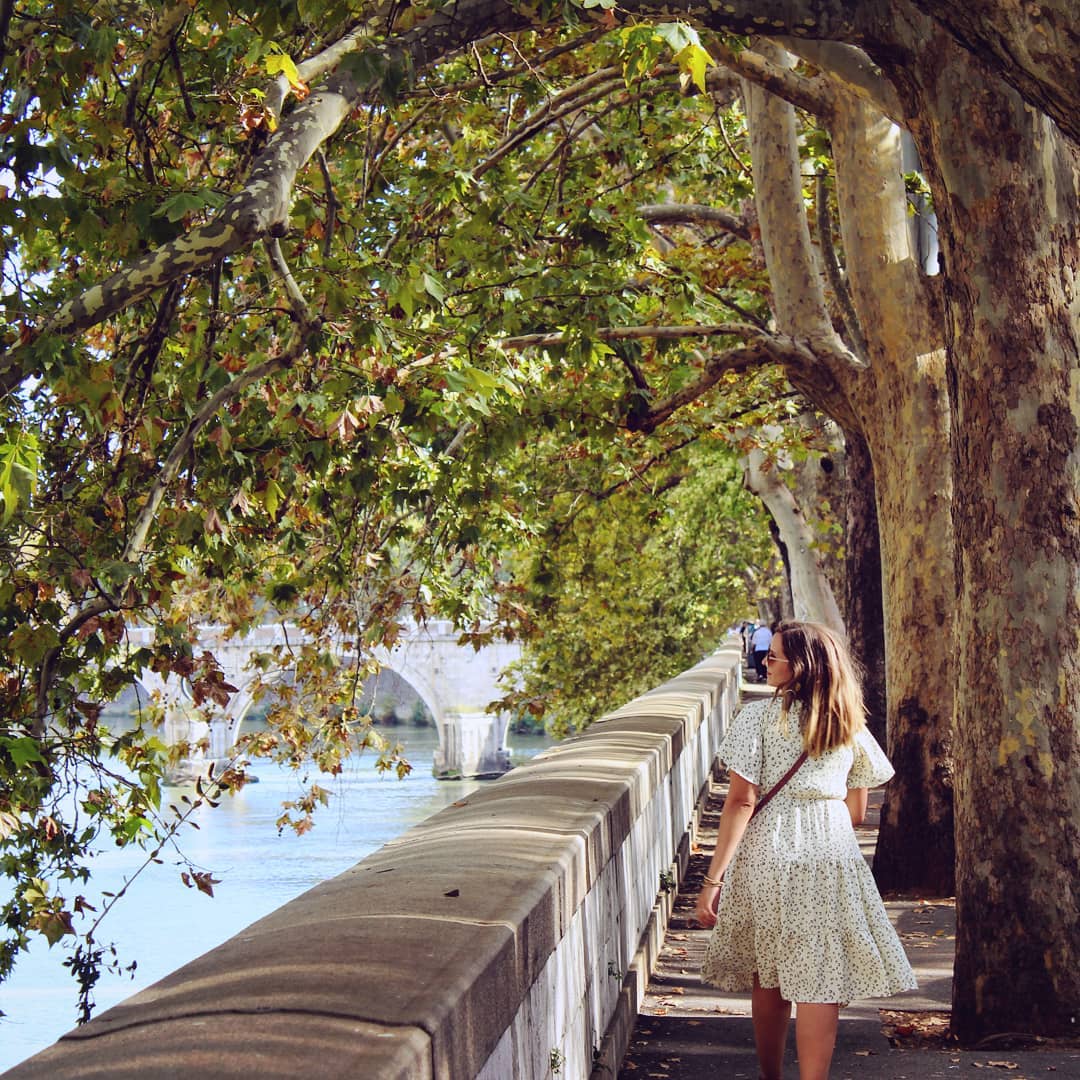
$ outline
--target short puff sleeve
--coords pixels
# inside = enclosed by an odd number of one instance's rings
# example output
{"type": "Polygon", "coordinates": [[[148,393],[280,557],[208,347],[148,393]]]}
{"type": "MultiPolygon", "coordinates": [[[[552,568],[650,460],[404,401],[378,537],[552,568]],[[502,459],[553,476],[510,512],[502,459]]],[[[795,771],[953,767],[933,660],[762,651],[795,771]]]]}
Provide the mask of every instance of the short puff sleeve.
{"type": "Polygon", "coordinates": [[[729,769],[754,785],[760,785],[763,753],[763,737],[764,703],[755,702],[747,705],[738,713],[721,742],[718,752],[719,757],[729,769]]]}
{"type": "Polygon", "coordinates": [[[879,744],[868,730],[864,729],[857,734],[853,748],[854,756],[853,764],[847,778],[847,789],[876,787],[884,784],[894,775],[895,771],[879,744]]]}

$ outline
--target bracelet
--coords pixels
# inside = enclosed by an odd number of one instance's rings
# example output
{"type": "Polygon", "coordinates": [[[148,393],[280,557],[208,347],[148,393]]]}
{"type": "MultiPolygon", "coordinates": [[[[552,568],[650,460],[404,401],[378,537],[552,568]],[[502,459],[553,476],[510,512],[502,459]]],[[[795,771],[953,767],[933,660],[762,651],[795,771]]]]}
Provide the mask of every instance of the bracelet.
{"type": "Polygon", "coordinates": [[[722,879],[715,879],[706,874],[703,877],[703,884],[707,886],[721,887],[723,883],[722,879]]]}

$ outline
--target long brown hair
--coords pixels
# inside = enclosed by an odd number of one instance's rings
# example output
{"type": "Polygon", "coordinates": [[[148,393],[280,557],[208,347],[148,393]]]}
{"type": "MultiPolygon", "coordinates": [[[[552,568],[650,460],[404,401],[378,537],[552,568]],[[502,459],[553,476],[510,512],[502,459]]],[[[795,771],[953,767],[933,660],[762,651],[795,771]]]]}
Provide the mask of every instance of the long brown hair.
{"type": "Polygon", "coordinates": [[[858,667],[840,636],[826,626],[817,623],[789,621],[780,623],[775,632],[782,636],[782,643],[788,666],[788,682],[776,689],[786,713],[796,703],[801,704],[800,721],[804,747],[813,759],[834,748],[852,744],[856,735],[865,725],[866,713],[858,667]]]}

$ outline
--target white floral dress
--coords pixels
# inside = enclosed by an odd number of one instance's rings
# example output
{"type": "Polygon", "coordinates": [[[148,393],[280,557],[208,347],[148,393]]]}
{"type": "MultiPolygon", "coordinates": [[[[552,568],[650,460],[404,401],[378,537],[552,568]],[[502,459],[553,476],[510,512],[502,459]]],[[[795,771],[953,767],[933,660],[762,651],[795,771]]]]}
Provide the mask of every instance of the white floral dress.
{"type": "MultiPolygon", "coordinates": [[[[860,850],[844,799],[848,789],[883,785],[895,773],[879,745],[865,729],[853,744],[807,760],[748,827],[725,874],[715,925],[703,962],[702,980],[729,992],[750,992],[755,971],[762,987],[779,987],[784,998],[794,1002],[845,1003],[861,998],[889,996],[916,987],[916,980],[860,850]]],[[[718,754],[728,768],[759,788],[761,796],[780,780],[803,750],[796,709],[785,720],[776,699],[746,704],[723,740],[718,754]]]]}

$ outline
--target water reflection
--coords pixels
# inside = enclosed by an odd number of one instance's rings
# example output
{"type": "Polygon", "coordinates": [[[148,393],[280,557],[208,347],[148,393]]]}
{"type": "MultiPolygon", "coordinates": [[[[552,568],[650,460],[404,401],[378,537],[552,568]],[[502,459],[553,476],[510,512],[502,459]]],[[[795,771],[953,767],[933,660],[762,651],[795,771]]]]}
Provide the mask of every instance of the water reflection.
{"type": "MultiPolygon", "coordinates": [[[[300,795],[302,778],[269,762],[255,762],[251,769],[260,781],[223,800],[217,809],[203,807],[196,816],[199,829],[186,830],[180,841],[185,855],[220,880],[212,899],[181,884],[177,855],[164,852],[165,864],[144,871],[97,934],[101,942],[116,941],[121,958],[139,962],[135,979],[105,973],[94,992],[99,1012],[218,944],[308,888],[343,871],[410,827],[480,786],[478,781],[436,781],[431,772],[438,734],[431,728],[398,727],[385,732],[389,738],[403,742],[414,772],[403,781],[376,773],[373,754],[349,760],[341,777],[317,779],[332,795],[329,805],[318,812],[315,827],[302,838],[289,831],[279,836],[274,824],[281,812],[281,802],[300,795]]],[[[15,975],[0,990],[0,1071],[50,1044],[74,1025],[76,992],[59,945],[50,951],[41,941],[19,961],[15,975]]],[[[93,885],[84,895],[101,910],[101,891],[116,891],[141,862],[138,852],[110,848],[95,859],[93,885]]],[[[515,762],[533,756],[549,742],[540,736],[511,736],[510,745],[515,762]]],[[[176,802],[187,788],[168,789],[164,802],[176,802]]]]}

